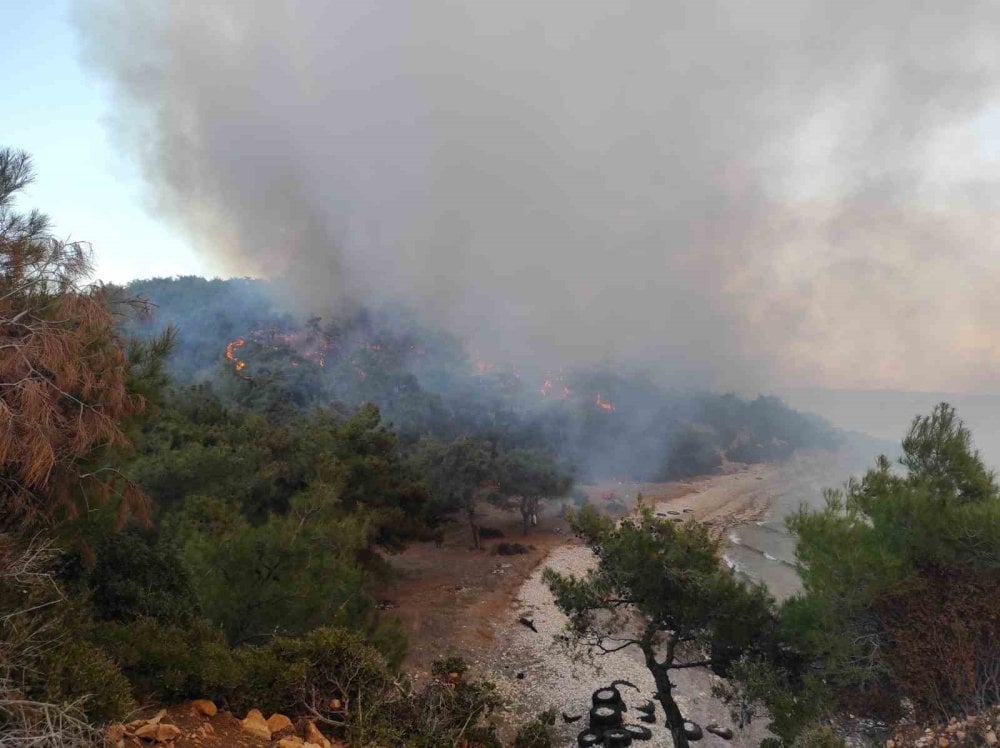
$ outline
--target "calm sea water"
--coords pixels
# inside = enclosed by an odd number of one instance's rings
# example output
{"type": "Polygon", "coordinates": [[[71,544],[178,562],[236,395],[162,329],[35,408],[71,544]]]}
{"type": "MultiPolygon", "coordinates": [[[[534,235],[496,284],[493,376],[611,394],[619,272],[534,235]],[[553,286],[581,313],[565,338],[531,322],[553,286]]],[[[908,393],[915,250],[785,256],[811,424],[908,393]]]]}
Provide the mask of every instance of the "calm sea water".
{"type": "Polygon", "coordinates": [[[761,521],[739,526],[731,530],[726,539],[725,558],[732,568],[754,581],[763,581],[777,598],[782,599],[795,593],[801,586],[795,567],[794,540],[785,527],[785,518],[803,506],[818,508],[824,506],[823,489],[842,487],[851,475],[859,475],[874,462],[880,446],[887,446],[862,437],[850,439],[843,449],[828,459],[793,461],[783,464],[762,486],[772,500],[768,515],[761,521]]]}

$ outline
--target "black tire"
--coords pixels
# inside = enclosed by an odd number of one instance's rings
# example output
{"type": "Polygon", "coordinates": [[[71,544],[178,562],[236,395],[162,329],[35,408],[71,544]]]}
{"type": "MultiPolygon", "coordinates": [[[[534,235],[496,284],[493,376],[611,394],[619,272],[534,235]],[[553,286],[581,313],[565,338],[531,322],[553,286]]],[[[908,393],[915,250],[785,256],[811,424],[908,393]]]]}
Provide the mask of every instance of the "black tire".
{"type": "Polygon", "coordinates": [[[619,727],[609,729],[604,732],[604,748],[628,748],[632,743],[632,737],[628,730],[619,727]]]}
{"type": "Polygon", "coordinates": [[[602,744],[603,738],[600,732],[588,729],[580,733],[577,738],[577,745],[581,748],[593,748],[602,744]]]}
{"type": "Polygon", "coordinates": [[[603,729],[620,726],[623,720],[621,711],[617,706],[605,705],[602,705],[591,708],[589,716],[589,724],[592,729],[603,729]]]}
{"type": "Polygon", "coordinates": [[[634,684],[628,681],[624,680],[616,680],[611,682],[611,688],[616,688],[619,686],[626,686],[636,691],[636,692],[640,692],[640,689],[634,684]]]}
{"type": "Polygon", "coordinates": [[[592,696],[592,704],[594,707],[601,706],[614,706],[624,711],[624,701],[618,689],[614,685],[596,690],[592,696]]]}
{"type": "Polygon", "coordinates": [[[633,740],[638,740],[643,741],[652,739],[652,731],[644,726],[635,724],[625,724],[621,727],[629,732],[633,740]]]}
{"type": "Polygon", "coordinates": [[[704,733],[701,727],[695,723],[686,720],[683,724],[683,730],[687,738],[692,741],[697,741],[703,739],[704,733]]]}

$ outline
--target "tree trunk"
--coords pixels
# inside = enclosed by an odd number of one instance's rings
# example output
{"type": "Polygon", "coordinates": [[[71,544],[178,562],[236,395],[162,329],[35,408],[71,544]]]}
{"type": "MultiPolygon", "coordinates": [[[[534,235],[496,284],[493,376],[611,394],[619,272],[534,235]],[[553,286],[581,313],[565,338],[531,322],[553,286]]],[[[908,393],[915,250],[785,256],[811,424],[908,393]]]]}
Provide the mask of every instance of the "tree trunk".
{"type": "Polygon", "coordinates": [[[475,550],[481,550],[481,545],[479,527],[476,521],[474,511],[468,510],[467,515],[472,535],[473,543],[475,550]]]}
{"type": "Polygon", "coordinates": [[[520,511],[522,515],[522,529],[524,537],[528,535],[531,527],[537,524],[537,519],[536,515],[538,504],[538,499],[529,497],[521,497],[520,502],[520,511]]]}
{"type": "Polygon", "coordinates": [[[670,731],[675,748],[689,748],[689,742],[684,730],[684,718],[672,695],[673,686],[669,678],[669,669],[667,665],[657,662],[651,647],[643,646],[646,664],[653,676],[657,689],[656,698],[661,705],[666,716],[666,725],[670,731]]]}

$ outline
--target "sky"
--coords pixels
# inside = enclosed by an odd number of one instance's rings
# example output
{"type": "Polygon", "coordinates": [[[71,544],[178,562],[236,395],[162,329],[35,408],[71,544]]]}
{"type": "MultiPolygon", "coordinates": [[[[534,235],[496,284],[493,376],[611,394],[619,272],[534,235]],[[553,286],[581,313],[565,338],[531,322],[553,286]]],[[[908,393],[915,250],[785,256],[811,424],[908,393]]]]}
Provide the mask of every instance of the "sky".
{"type": "Polygon", "coordinates": [[[764,0],[752,4],[719,0],[611,0],[578,3],[569,15],[562,0],[327,3],[320,0],[44,0],[0,6],[0,22],[9,32],[0,127],[2,141],[33,153],[39,178],[25,201],[50,213],[61,236],[93,242],[100,279],[113,280],[189,273],[278,277],[308,311],[396,300],[499,358],[541,360],[546,367],[616,360],[640,363],[673,382],[749,391],[802,386],[1000,392],[1000,219],[994,208],[1000,198],[1000,5],[982,0],[943,5],[895,0],[764,0]]]}
{"type": "Polygon", "coordinates": [[[95,252],[97,279],[120,283],[138,277],[212,273],[212,264],[192,248],[192,242],[148,209],[144,186],[132,157],[113,146],[114,131],[109,125],[112,109],[108,86],[81,65],[79,35],[70,20],[70,3],[65,0],[31,0],[27,2],[0,2],[0,28],[4,29],[4,59],[0,69],[0,145],[24,150],[33,156],[37,182],[24,192],[19,206],[40,208],[51,217],[57,237],[91,242],[95,252]]]}

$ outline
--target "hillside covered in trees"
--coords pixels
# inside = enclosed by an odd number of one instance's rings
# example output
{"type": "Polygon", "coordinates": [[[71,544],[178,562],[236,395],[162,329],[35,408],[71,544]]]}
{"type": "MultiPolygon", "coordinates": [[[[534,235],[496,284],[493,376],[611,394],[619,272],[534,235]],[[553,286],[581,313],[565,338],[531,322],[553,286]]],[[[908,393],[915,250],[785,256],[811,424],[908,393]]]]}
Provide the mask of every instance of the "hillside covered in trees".
{"type": "MultiPolygon", "coordinates": [[[[89,248],[52,239],[44,215],[16,211],[12,200],[33,176],[26,155],[0,150],[0,734],[7,745],[89,745],[99,741],[97,727],[125,718],[138,706],[206,697],[238,713],[253,707],[311,719],[349,746],[499,746],[491,716],[502,702],[490,683],[465,676],[462,663],[440,663],[430,681],[415,687],[400,669],[407,643],[395,618],[378,609],[373,586],[391,574],[390,554],[437,538],[450,521],[467,524],[475,554],[485,505],[519,517],[527,534],[543,501],[570,496],[574,482],[610,476],[674,478],[709,473],[725,462],[760,462],[837,444],[833,429],[770,398],[672,392],[641,376],[608,367],[549,374],[538,383],[504,364],[471,361],[457,340],[384,309],[303,321],[279,312],[262,282],[182,279],[137,282],[124,289],[88,283],[89,248]]],[[[840,712],[864,710],[887,722],[908,706],[924,716],[977,710],[996,700],[997,607],[989,604],[1000,564],[1000,491],[952,411],[944,406],[915,424],[905,442],[902,476],[883,461],[820,512],[803,512],[792,521],[806,592],[781,606],[718,563],[719,545],[693,522],[675,525],[646,513],[622,526],[584,513],[577,529],[600,553],[599,574],[581,582],[551,576],[560,603],[578,622],[577,634],[595,631],[591,614],[619,594],[650,620],[647,654],[669,641],[726,680],[721,693],[742,715],[767,714],[779,745],[794,745],[840,712]],[[663,561],[662,576],[643,573],[657,558],[663,561]]],[[[677,704],[663,697],[670,729],[679,737],[677,704]]],[[[671,663],[656,675],[668,689],[671,663]]]]}
{"type": "Polygon", "coordinates": [[[348,410],[373,402],[406,446],[426,437],[450,441],[462,436],[483,435],[502,447],[550,452],[583,481],[622,476],[642,480],[673,478],[713,472],[723,461],[754,462],[782,459],[797,449],[830,448],[838,443],[838,434],[820,419],[793,411],[774,398],[760,397],[747,402],[735,396],[667,389],[645,374],[613,365],[530,372],[508,363],[473,360],[460,341],[441,330],[421,326],[404,309],[362,309],[350,314],[299,319],[279,309],[274,290],[264,281],[185,278],[135,281],[124,290],[128,296],[145,299],[154,306],[151,316],[127,323],[126,333],[147,339],[173,328],[175,342],[165,365],[177,388],[195,383],[209,386],[227,407],[252,410],[280,420],[314,407],[348,410]]]}

